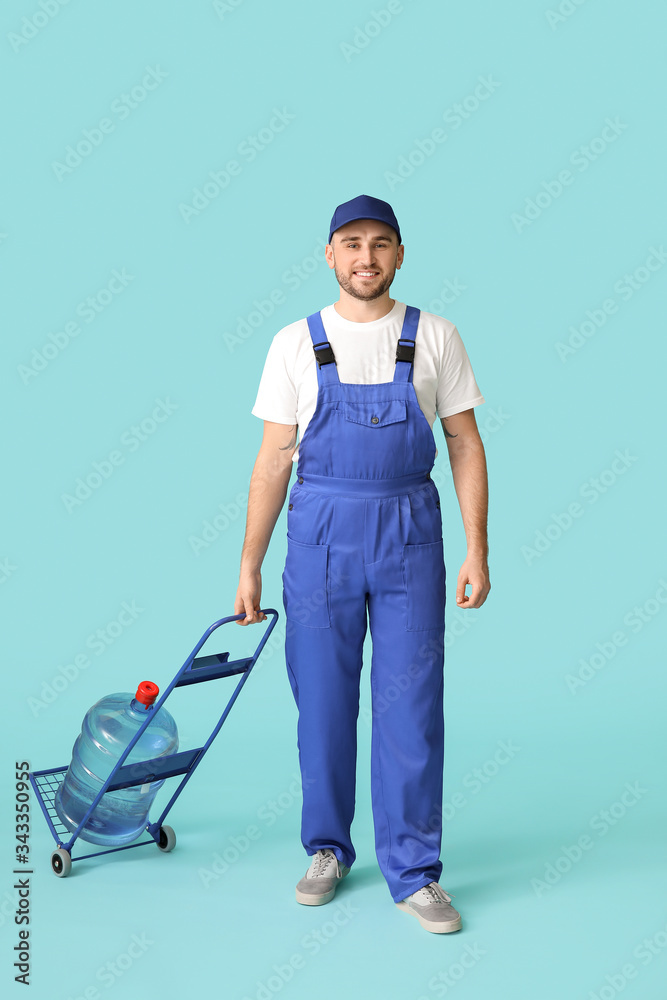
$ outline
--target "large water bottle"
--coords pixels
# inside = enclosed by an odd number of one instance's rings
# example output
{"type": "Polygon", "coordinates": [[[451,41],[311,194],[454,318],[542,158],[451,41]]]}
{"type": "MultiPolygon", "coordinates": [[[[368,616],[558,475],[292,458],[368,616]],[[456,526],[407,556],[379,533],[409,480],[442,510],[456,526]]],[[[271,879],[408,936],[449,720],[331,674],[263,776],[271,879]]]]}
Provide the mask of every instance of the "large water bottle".
{"type": "MultiPolygon", "coordinates": [[[[103,698],[90,708],[83,721],[81,732],[75,741],[71,763],[54,799],[55,812],[68,830],[74,832],[128,744],[145,720],[148,713],[154,713],[154,702],[159,692],[158,686],[150,681],[142,681],[134,697],[131,693],[116,693],[103,698]]],[[[159,788],[163,783],[163,779],[105,793],[100,800],[78,836],[94,844],[109,846],[121,845],[137,839],[145,829],[151,805],[159,788]]],[[[170,713],[161,707],[131,751],[122,766],[174,753],[179,749],[177,727],[170,713]]]]}

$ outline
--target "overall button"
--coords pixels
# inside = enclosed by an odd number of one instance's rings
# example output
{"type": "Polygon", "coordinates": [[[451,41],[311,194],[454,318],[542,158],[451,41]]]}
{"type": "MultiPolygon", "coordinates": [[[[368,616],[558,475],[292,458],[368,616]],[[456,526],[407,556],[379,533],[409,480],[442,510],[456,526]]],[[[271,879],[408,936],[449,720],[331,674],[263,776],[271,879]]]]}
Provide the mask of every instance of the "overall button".
{"type": "Polygon", "coordinates": [[[293,509],[293,505],[291,502],[288,507],[289,510],[292,510],[293,509]]]}
{"type": "Polygon", "coordinates": [[[441,503],[440,505],[440,501],[437,501],[436,504],[436,508],[440,509],[441,503]]]}
{"type": "Polygon", "coordinates": [[[384,401],[344,401],[339,407],[344,413],[347,420],[357,424],[366,425],[370,422],[379,427],[407,421],[407,404],[405,399],[393,399],[384,401]]]}
{"type": "Polygon", "coordinates": [[[303,483],[303,477],[299,477],[298,479],[298,483],[301,484],[303,483]]]}

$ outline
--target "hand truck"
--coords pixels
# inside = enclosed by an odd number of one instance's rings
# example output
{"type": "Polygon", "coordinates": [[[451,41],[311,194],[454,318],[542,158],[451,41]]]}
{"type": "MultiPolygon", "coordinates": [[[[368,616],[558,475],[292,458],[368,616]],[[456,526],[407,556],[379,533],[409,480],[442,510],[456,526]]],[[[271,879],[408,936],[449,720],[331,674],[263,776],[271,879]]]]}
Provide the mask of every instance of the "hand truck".
{"type": "Polygon", "coordinates": [[[56,876],[65,877],[70,873],[72,862],[131,848],[156,843],[161,852],[170,852],[176,844],[175,832],[163,822],[177,798],[220,730],[249,675],[278,619],[278,611],[267,607],[259,613],[273,616],[252,656],[229,661],[229,652],[203,656],[197,655],[211,634],[220,626],[245,617],[245,612],[218,620],[207,629],[195,647],[124,750],[76,829],[67,840],[69,832],[56,814],[53,800],[69,766],[29,772],[29,779],[57,847],[51,854],[51,867],[56,876]],[[235,675],[242,675],[210,737],[201,747],[126,765],[125,760],[154,716],[174,688],[235,675]],[[179,775],[184,775],[158,819],[145,827],[150,838],[72,858],[71,853],[73,846],[104,793],[179,775]]]}

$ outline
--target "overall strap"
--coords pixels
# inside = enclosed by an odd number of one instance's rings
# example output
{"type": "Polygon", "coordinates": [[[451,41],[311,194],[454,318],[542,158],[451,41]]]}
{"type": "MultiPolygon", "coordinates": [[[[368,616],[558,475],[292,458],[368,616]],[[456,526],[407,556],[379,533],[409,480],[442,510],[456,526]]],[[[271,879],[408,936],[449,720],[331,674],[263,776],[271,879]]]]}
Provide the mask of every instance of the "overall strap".
{"type": "Polygon", "coordinates": [[[406,305],[406,309],[400,338],[397,344],[395,369],[393,383],[412,382],[413,376],[413,366],[415,347],[415,339],[421,311],[418,308],[406,305]]]}
{"type": "Polygon", "coordinates": [[[319,311],[308,316],[307,321],[317,364],[317,371],[318,385],[327,384],[335,384],[340,382],[337,371],[337,366],[332,348],[327,339],[320,312],[319,311]]]}

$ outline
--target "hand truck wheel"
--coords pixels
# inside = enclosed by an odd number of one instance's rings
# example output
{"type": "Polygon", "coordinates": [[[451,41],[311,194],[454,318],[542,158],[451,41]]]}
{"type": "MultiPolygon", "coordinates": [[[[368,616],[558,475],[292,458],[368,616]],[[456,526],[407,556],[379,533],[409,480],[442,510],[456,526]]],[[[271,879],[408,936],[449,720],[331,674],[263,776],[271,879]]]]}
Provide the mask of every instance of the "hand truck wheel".
{"type": "Polygon", "coordinates": [[[51,866],[55,875],[62,878],[68,876],[71,870],[71,856],[64,848],[58,848],[52,852],[51,859],[51,866]]]}
{"type": "Polygon", "coordinates": [[[159,837],[158,848],[165,853],[172,851],[174,849],[176,842],[176,836],[174,830],[169,825],[165,825],[160,828],[159,837]]]}

